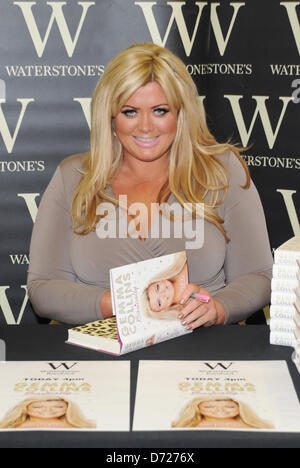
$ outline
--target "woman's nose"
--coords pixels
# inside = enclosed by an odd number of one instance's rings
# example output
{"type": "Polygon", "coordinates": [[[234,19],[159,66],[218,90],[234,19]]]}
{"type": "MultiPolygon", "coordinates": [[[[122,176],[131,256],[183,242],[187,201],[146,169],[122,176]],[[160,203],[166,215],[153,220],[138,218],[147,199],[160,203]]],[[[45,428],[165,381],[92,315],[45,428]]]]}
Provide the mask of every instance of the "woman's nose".
{"type": "Polygon", "coordinates": [[[153,127],[152,119],[150,114],[148,113],[141,113],[139,118],[138,127],[139,125],[139,130],[144,133],[149,133],[152,131],[153,127]]]}

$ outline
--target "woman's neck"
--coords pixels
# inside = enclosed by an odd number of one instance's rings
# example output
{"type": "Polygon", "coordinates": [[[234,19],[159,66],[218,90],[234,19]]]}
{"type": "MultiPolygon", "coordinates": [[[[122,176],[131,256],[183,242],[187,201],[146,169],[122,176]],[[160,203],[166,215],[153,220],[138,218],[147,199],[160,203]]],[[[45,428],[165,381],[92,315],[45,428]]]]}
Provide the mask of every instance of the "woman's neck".
{"type": "Polygon", "coordinates": [[[169,166],[169,157],[162,157],[156,160],[152,161],[143,161],[130,157],[131,158],[124,156],[123,162],[119,170],[117,175],[122,175],[122,177],[126,177],[130,178],[131,182],[136,183],[141,183],[145,182],[166,180],[168,176],[169,166]]]}

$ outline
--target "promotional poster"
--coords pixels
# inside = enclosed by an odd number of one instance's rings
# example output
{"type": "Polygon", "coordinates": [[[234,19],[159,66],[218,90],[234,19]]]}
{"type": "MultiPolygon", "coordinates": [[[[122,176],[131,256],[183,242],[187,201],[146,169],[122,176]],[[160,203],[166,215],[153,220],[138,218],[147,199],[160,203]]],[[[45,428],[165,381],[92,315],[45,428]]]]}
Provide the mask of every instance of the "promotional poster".
{"type": "Polygon", "coordinates": [[[0,397],[0,431],[25,430],[56,430],[63,431],[67,430],[94,431],[129,431],[129,423],[130,362],[126,361],[120,362],[87,361],[71,362],[45,362],[41,361],[29,362],[12,362],[0,362],[0,378],[1,382],[0,397]]]}
{"type": "Polygon", "coordinates": [[[136,431],[204,430],[264,431],[287,432],[300,432],[300,408],[298,399],[285,361],[240,361],[230,362],[221,361],[140,361],[133,428],[136,431]]]}

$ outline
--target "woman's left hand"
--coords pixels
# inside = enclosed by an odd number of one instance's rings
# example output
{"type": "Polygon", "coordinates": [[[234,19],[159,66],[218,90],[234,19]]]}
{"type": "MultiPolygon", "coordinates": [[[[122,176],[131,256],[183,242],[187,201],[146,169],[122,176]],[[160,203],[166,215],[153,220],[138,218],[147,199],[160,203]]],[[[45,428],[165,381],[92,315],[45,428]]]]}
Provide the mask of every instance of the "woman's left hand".
{"type": "Polygon", "coordinates": [[[222,324],[225,322],[226,312],[222,304],[212,298],[211,294],[204,288],[191,283],[189,283],[182,295],[181,303],[183,306],[178,318],[182,321],[181,322],[187,329],[192,330],[201,326],[208,327],[214,325],[222,324]],[[206,295],[210,297],[209,303],[200,302],[198,299],[189,298],[194,293],[198,293],[206,295]]]}

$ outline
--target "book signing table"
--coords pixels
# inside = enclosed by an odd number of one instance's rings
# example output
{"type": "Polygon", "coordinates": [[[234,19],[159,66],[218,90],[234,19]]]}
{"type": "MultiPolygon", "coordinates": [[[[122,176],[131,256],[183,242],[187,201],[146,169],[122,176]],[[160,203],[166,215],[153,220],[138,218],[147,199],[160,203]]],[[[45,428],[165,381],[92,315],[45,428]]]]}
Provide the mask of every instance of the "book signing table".
{"type": "MultiPolygon", "coordinates": [[[[216,430],[164,430],[154,431],[132,430],[138,372],[140,361],[203,361],[212,368],[219,367],[226,361],[228,367],[231,361],[266,361],[271,361],[282,361],[286,361],[298,398],[300,398],[300,376],[291,358],[293,347],[270,345],[270,331],[267,325],[236,325],[201,328],[188,335],[183,336],[117,357],[66,343],[69,327],[61,325],[25,325],[21,326],[1,326],[0,337],[6,344],[6,361],[33,361],[62,362],[93,361],[106,361],[106,363],[129,361],[130,371],[130,431],[115,432],[111,431],[37,431],[0,431],[0,448],[36,447],[43,448],[101,448],[111,449],[111,453],[118,454],[118,448],[137,453],[139,449],[147,449],[168,448],[168,452],[185,451],[194,453],[194,462],[200,463],[198,448],[254,447],[263,448],[300,447],[300,432],[241,431],[237,430],[226,431],[216,430]]],[[[159,386],[160,382],[156,380],[155,385],[159,386]]],[[[269,371],[272,376],[272,367],[269,371]]]]}

